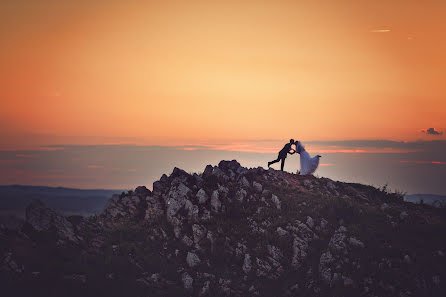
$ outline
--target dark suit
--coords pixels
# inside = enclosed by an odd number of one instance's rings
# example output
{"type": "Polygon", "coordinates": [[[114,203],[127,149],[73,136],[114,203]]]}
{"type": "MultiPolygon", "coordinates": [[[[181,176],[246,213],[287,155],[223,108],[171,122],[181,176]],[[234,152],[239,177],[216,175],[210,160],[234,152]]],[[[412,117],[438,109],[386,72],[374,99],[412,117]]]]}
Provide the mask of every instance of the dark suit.
{"type": "Polygon", "coordinates": [[[277,159],[270,162],[269,161],[269,165],[271,165],[280,161],[281,161],[281,171],[283,171],[285,160],[287,156],[291,149],[292,143],[287,143],[282,149],[279,153],[277,159]]]}

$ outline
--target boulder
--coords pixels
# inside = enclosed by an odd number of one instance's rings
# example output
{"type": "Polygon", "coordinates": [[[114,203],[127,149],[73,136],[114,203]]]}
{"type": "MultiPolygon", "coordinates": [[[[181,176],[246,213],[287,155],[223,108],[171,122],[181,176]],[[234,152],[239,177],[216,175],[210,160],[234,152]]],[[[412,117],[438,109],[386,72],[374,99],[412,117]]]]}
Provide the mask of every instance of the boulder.
{"type": "Polygon", "coordinates": [[[272,201],[278,210],[282,209],[281,208],[281,203],[279,199],[276,195],[272,194],[272,201]]]}
{"type": "Polygon", "coordinates": [[[197,254],[196,254],[192,252],[188,252],[186,258],[186,262],[188,265],[188,266],[192,268],[193,267],[198,266],[201,262],[201,261],[197,254]]]}
{"type": "Polygon", "coordinates": [[[80,238],[75,233],[73,225],[63,216],[55,211],[51,209],[46,207],[41,201],[37,200],[33,200],[30,205],[26,208],[26,222],[32,226],[32,228],[39,232],[44,231],[50,231],[55,230],[60,239],[69,241],[75,243],[80,243],[80,238]]]}
{"type": "Polygon", "coordinates": [[[262,193],[263,188],[262,184],[259,183],[255,181],[253,181],[253,187],[255,191],[255,192],[260,193],[262,193]]]}
{"type": "Polygon", "coordinates": [[[251,258],[249,254],[245,254],[242,269],[243,270],[245,274],[247,274],[251,271],[252,267],[252,263],[251,258]]]}
{"type": "Polygon", "coordinates": [[[209,197],[207,194],[204,189],[200,189],[197,193],[196,195],[196,199],[197,199],[199,204],[204,204],[208,201],[209,197]]]}
{"type": "Polygon", "coordinates": [[[194,281],[192,277],[191,277],[189,273],[185,272],[182,275],[182,280],[181,278],[183,285],[184,289],[188,290],[192,290],[193,288],[193,281],[194,281]]]}
{"type": "Polygon", "coordinates": [[[178,212],[185,204],[188,196],[191,191],[189,188],[182,183],[181,183],[177,186],[173,186],[170,190],[167,197],[167,213],[166,213],[168,221],[171,221],[172,217],[176,215],[178,212]]]}
{"type": "Polygon", "coordinates": [[[192,227],[193,239],[195,244],[198,244],[202,239],[206,237],[207,233],[207,229],[204,226],[196,224],[193,224],[192,227]]]}
{"type": "Polygon", "coordinates": [[[217,214],[220,210],[221,206],[222,205],[220,200],[219,199],[219,192],[220,191],[216,190],[212,193],[211,198],[211,207],[212,211],[216,212],[217,214]]]}

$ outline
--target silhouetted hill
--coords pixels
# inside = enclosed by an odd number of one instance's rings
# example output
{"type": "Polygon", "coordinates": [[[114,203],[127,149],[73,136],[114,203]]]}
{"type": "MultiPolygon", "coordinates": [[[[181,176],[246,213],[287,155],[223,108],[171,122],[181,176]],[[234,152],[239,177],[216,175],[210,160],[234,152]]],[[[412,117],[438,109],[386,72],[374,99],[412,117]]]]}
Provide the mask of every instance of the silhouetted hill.
{"type": "Polygon", "coordinates": [[[404,202],[402,196],[365,185],[337,182],[329,179],[295,175],[270,169],[241,167],[236,161],[223,161],[217,166],[207,166],[202,174],[190,174],[176,167],[170,176],[164,175],[153,184],[153,192],[144,187],[119,195],[113,195],[101,215],[84,218],[77,216],[66,217],[35,200],[26,208],[26,221],[4,219],[0,224],[0,284],[3,296],[259,296],[400,296],[446,296],[446,217],[444,209],[404,202]]]}
{"type": "Polygon", "coordinates": [[[103,209],[108,199],[114,194],[123,192],[120,190],[91,190],[77,189],[58,187],[32,186],[12,185],[0,186],[0,209],[2,214],[14,214],[24,218],[25,207],[30,204],[33,199],[37,199],[42,201],[49,207],[59,211],[65,214],[78,214],[87,215],[100,213],[103,209]]]}

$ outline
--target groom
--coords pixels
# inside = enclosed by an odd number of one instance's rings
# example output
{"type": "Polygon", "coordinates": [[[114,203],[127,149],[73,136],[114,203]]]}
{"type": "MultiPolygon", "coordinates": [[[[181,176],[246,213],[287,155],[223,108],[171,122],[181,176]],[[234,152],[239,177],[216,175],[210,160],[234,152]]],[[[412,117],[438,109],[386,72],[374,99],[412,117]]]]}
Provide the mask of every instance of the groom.
{"type": "Polygon", "coordinates": [[[279,153],[277,159],[272,161],[268,162],[268,167],[269,167],[273,164],[278,162],[281,161],[281,171],[283,171],[284,167],[285,160],[287,156],[287,154],[291,154],[291,155],[295,153],[295,151],[291,149],[291,146],[296,143],[295,142],[294,139],[290,139],[290,142],[286,144],[285,145],[279,153]]]}

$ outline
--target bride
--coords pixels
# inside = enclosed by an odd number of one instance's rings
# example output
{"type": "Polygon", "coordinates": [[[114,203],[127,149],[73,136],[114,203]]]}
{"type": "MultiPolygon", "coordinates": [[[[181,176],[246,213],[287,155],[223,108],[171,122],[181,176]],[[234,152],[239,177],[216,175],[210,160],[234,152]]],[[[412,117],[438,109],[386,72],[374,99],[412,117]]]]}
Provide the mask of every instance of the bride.
{"type": "Polygon", "coordinates": [[[306,150],[300,141],[296,141],[295,144],[296,148],[296,152],[300,154],[300,162],[301,168],[300,173],[298,170],[298,174],[302,175],[306,175],[314,173],[318,167],[319,163],[320,155],[316,155],[316,156],[312,158],[306,150]]]}

